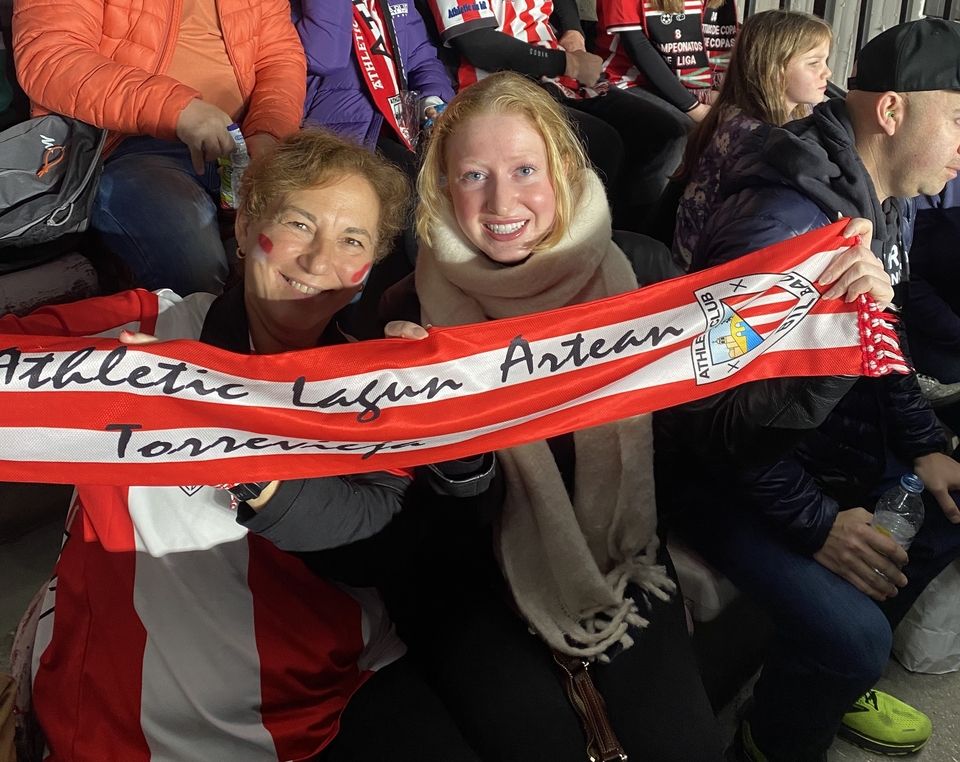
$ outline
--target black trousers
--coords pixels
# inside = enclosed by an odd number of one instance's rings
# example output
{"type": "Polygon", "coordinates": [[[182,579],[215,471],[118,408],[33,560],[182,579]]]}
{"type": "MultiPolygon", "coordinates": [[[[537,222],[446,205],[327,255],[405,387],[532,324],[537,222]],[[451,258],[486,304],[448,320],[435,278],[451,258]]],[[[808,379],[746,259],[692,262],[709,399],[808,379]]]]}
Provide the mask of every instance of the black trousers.
{"type": "Polygon", "coordinates": [[[617,132],[623,143],[623,163],[616,184],[610,186],[610,198],[614,216],[614,228],[647,233],[651,224],[650,215],[666,187],[669,177],[678,169],[693,120],[659,97],[640,88],[625,90],[611,88],[607,94],[596,98],[564,101],[571,110],[601,121],[617,132]]]}
{"type": "Polygon", "coordinates": [[[620,134],[613,126],[601,118],[575,107],[577,102],[560,97],[552,90],[548,89],[564,107],[567,115],[582,141],[589,159],[593,165],[605,186],[611,207],[619,190],[622,179],[622,171],[626,149],[620,134]]]}
{"type": "MultiPolygon", "coordinates": [[[[466,620],[434,622],[439,631],[432,647],[419,655],[420,673],[409,656],[375,674],[353,697],[341,718],[340,732],[319,760],[329,762],[584,762],[586,742],[579,720],[564,691],[561,675],[547,648],[506,606],[490,599],[473,608],[466,620]]],[[[590,666],[595,684],[606,701],[608,717],[630,759],[657,762],[716,762],[721,759],[721,734],[702,686],[687,634],[679,596],[670,604],[655,602],[650,625],[637,644],[610,663],[590,666]]]]}
{"type": "MultiPolygon", "coordinates": [[[[463,619],[444,627],[426,654],[419,653],[426,675],[458,722],[465,737],[486,762],[584,762],[586,741],[579,718],[565,693],[562,675],[547,648],[506,605],[490,598],[469,610],[463,619]]],[[[635,645],[607,664],[590,665],[594,683],[604,698],[610,723],[631,760],[655,760],[659,762],[715,762],[722,757],[721,735],[699,675],[687,632],[679,596],[672,603],[654,602],[650,625],[635,645]]]]}
{"type": "MultiPolygon", "coordinates": [[[[562,674],[540,637],[533,635],[507,602],[503,580],[493,554],[486,499],[499,506],[497,490],[475,498],[432,500],[416,497],[417,481],[394,528],[402,536],[397,544],[407,554],[393,561],[391,579],[382,586],[399,632],[410,648],[409,656],[373,676],[355,695],[342,715],[340,732],[321,760],[329,762],[585,762],[586,742],[580,720],[567,698],[562,674]]],[[[612,727],[633,762],[718,762],[722,755],[721,734],[702,684],[688,633],[680,592],[668,602],[653,600],[648,614],[649,626],[640,632],[634,645],[607,664],[590,665],[595,684],[605,700],[612,727]]],[[[660,558],[673,579],[677,577],[665,549],[660,558]]]]}
{"type": "Polygon", "coordinates": [[[341,716],[338,734],[316,762],[481,762],[481,757],[468,746],[449,713],[406,656],[376,673],[353,696],[341,716]]]}

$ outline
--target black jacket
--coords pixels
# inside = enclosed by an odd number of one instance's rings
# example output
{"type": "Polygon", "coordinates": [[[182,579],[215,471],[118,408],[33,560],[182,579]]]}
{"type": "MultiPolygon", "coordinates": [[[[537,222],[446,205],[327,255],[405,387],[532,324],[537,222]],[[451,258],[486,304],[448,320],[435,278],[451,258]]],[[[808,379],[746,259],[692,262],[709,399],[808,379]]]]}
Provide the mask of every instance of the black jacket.
{"type": "MultiPolygon", "coordinates": [[[[921,348],[957,357],[960,363],[960,249],[960,178],[950,181],[938,196],[919,198],[914,243],[910,253],[911,274],[905,310],[905,324],[916,354],[919,370],[926,370],[921,360],[921,348]]],[[[936,370],[932,368],[928,371],[936,374],[936,370]]]]}
{"type": "MultiPolygon", "coordinates": [[[[659,504],[668,514],[688,510],[753,510],[764,514],[773,530],[798,551],[811,554],[821,548],[840,508],[869,506],[870,495],[892,456],[908,464],[915,457],[944,449],[945,442],[934,415],[920,393],[914,374],[877,379],[829,378],[778,379],[750,383],[711,398],[660,413],[655,417],[659,504]]],[[[876,235],[870,246],[895,278],[905,272],[903,253],[911,235],[911,206],[893,198],[881,204],[855,149],[852,129],[842,100],[819,105],[811,117],[769,132],[760,153],[744,157],[721,183],[722,203],[705,228],[693,260],[694,269],[712,266],[824,225],[844,215],[872,219],[876,235]]]]}
{"type": "Polygon", "coordinates": [[[874,237],[870,245],[895,283],[905,276],[905,253],[911,245],[915,204],[901,199],[879,200],[854,144],[852,128],[843,100],[832,100],[818,106],[810,117],[770,130],[766,133],[759,153],[746,154],[721,181],[720,192],[723,203],[707,222],[699,238],[699,248],[693,254],[692,269],[700,269],[733,259],[751,251],[828,224],[842,217],[863,217],[874,222],[874,237]]]}

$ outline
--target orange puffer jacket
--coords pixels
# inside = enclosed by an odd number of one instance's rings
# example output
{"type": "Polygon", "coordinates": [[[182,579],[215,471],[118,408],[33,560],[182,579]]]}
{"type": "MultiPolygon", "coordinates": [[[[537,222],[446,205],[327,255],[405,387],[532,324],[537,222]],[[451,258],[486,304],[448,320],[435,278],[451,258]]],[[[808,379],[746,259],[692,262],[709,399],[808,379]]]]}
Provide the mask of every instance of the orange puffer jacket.
{"type": "MultiPolygon", "coordinates": [[[[200,93],[163,74],[173,54],[182,10],[182,0],[15,0],[13,25],[15,64],[21,86],[31,99],[33,114],[57,112],[113,131],[108,148],[125,135],[146,135],[175,140],[177,121],[183,108],[200,93]]],[[[266,132],[280,139],[300,127],[305,93],[306,70],[303,49],[291,21],[289,0],[216,0],[227,51],[247,106],[242,126],[245,136],[266,132]]]]}

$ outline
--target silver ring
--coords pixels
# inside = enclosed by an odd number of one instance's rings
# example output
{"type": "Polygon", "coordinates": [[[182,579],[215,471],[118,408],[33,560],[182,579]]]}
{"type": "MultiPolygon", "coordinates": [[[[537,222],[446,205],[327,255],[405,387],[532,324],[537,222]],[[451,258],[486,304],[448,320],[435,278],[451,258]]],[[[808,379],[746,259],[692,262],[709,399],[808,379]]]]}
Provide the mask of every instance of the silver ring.
{"type": "Polygon", "coordinates": [[[889,581],[889,579],[885,573],[880,570],[876,568],[873,568],[873,571],[878,575],[884,579],[888,581],[889,581]]]}

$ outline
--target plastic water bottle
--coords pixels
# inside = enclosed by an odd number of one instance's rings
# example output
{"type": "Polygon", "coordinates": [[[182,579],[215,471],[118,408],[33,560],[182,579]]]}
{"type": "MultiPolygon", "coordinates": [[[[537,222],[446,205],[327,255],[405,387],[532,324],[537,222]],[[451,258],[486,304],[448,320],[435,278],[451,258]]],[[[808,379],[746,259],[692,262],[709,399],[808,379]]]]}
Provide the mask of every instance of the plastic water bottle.
{"type": "Polygon", "coordinates": [[[925,488],[922,480],[914,474],[909,473],[902,476],[899,484],[886,492],[880,499],[875,508],[872,521],[872,527],[896,540],[905,550],[909,548],[915,535],[922,525],[924,516],[924,508],[921,494],[925,488]]]}
{"type": "Polygon", "coordinates": [[[243,134],[237,124],[233,123],[228,126],[228,131],[235,143],[235,148],[228,157],[222,157],[218,159],[221,183],[221,206],[225,209],[236,209],[239,202],[240,181],[249,163],[249,155],[243,134]]]}

